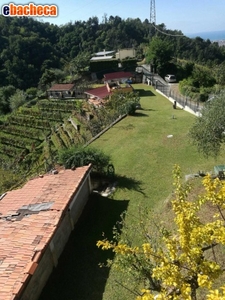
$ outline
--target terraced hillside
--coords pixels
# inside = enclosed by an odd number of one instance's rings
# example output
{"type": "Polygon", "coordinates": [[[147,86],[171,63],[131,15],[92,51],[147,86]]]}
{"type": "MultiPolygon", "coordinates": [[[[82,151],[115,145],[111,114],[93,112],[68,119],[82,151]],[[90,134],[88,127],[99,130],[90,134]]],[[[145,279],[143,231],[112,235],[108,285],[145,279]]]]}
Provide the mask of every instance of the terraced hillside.
{"type": "MultiPolygon", "coordinates": [[[[47,172],[53,168],[58,162],[58,158],[59,150],[65,148],[72,146],[79,146],[87,144],[92,138],[96,136],[120,117],[133,112],[134,107],[137,107],[140,99],[138,92],[126,94],[123,98],[119,95],[108,101],[107,105],[98,108],[84,100],[73,99],[43,100],[37,100],[34,105],[27,103],[8,116],[0,127],[0,183],[5,181],[1,178],[6,175],[6,170],[11,171],[11,175],[20,174],[25,178],[39,174],[39,172],[47,172]]],[[[11,179],[8,178],[7,188],[10,184],[11,179]]],[[[0,193],[5,189],[0,185],[0,193]]]]}
{"type": "Polygon", "coordinates": [[[23,106],[9,116],[0,128],[0,166],[3,168],[14,166],[20,163],[27,170],[35,160],[36,165],[43,166],[44,162],[49,159],[52,159],[51,155],[55,153],[57,149],[67,147],[76,144],[82,144],[92,137],[90,132],[87,128],[86,119],[85,117],[86,113],[83,107],[85,107],[84,103],[80,100],[39,100],[36,105],[31,107],[23,106]]]}

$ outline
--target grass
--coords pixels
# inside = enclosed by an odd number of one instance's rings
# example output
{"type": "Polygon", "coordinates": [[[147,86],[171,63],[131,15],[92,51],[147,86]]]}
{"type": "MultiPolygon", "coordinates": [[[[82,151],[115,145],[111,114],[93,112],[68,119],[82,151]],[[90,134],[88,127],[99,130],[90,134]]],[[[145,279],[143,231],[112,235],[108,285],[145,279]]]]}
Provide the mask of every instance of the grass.
{"type": "MultiPolygon", "coordinates": [[[[112,229],[123,210],[127,210],[126,224],[131,225],[136,219],[140,205],[149,209],[154,209],[158,210],[163,208],[172,191],[172,171],[174,164],[179,164],[184,175],[198,172],[199,170],[212,171],[214,165],[223,163],[223,157],[219,157],[217,161],[213,159],[206,159],[197,152],[196,148],[192,146],[188,138],[188,130],[196,117],[180,109],[173,110],[172,103],[162,96],[156,93],[154,89],[145,85],[138,84],[133,87],[140,91],[142,109],[137,111],[136,116],[128,116],[95,141],[91,146],[98,148],[111,155],[118,179],[118,188],[112,198],[104,198],[96,196],[92,196],[77,227],[74,231],[56,270],[55,270],[42,294],[40,300],[48,299],[85,300],[128,300],[136,298],[130,292],[116,283],[123,280],[114,269],[99,268],[98,263],[105,262],[107,258],[113,258],[112,254],[98,249],[95,245],[97,240],[102,238],[103,231],[106,237],[111,238],[112,229]],[[169,139],[167,135],[174,135],[169,139]]],[[[135,244],[139,239],[138,232],[131,232],[135,244]]]]}

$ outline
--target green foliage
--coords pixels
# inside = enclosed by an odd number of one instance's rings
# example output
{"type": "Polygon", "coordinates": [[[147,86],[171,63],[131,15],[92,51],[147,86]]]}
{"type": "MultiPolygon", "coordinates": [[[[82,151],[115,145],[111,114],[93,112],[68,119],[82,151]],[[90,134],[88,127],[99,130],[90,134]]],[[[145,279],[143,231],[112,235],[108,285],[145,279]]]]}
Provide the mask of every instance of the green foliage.
{"type": "Polygon", "coordinates": [[[217,82],[219,85],[223,85],[224,87],[225,83],[225,61],[215,67],[214,70],[215,77],[217,82]]]}
{"type": "Polygon", "coordinates": [[[174,188],[173,197],[170,202],[174,216],[173,225],[165,224],[164,220],[159,221],[160,217],[156,218],[153,214],[140,210],[140,215],[136,222],[136,230],[141,236],[141,240],[139,244],[134,244],[129,234],[129,226],[126,226],[125,217],[119,224],[119,230],[114,228],[114,236],[112,241],[105,239],[97,242],[97,246],[105,250],[111,249],[116,255],[114,260],[108,261],[107,265],[111,268],[112,264],[117,270],[123,273],[124,285],[133,290],[133,294],[137,296],[137,300],[171,299],[176,300],[184,299],[193,300],[198,300],[198,289],[201,296],[207,294],[204,299],[212,300],[215,299],[224,299],[225,293],[224,281],[220,285],[220,293],[215,285],[218,279],[223,279],[224,267],[223,268],[224,260],[218,254],[217,249],[225,245],[224,215],[223,211],[225,207],[224,202],[224,184],[219,179],[211,180],[209,173],[203,180],[202,185],[204,188],[203,195],[199,195],[193,199],[189,198],[191,190],[190,184],[182,183],[180,168],[175,164],[174,171],[174,188]],[[207,221],[201,217],[207,205],[212,209],[207,221]]]}
{"type": "Polygon", "coordinates": [[[26,90],[26,95],[27,93],[28,98],[32,99],[36,97],[38,92],[38,89],[34,87],[31,87],[26,90]]]}
{"type": "Polygon", "coordinates": [[[39,82],[39,86],[44,90],[50,87],[52,83],[58,83],[62,82],[64,77],[65,77],[65,73],[62,71],[58,69],[46,69],[42,75],[39,82]]]}
{"type": "Polygon", "coordinates": [[[202,116],[196,119],[194,124],[190,130],[190,135],[194,143],[197,147],[199,151],[203,153],[206,156],[213,156],[215,157],[219,155],[221,147],[225,140],[225,133],[224,135],[225,129],[225,96],[224,92],[217,96],[211,101],[205,105],[204,109],[201,112],[202,116]]]}
{"type": "Polygon", "coordinates": [[[120,115],[126,114],[131,115],[133,115],[135,112],[140,102],[140,98],[138,93],[136,92],[130,92],[128,93],[114,93],[111,97],[107,104],[107,107],[115,111],[120,115]]]}
{"type": "Polygon", "coordinates": [[[191,75],[187,78],[179,82],[179,87],[180,91],[183,95],[191,97],[193,100],[205,102],[208,99],[209,95],[214,89],[214,88],[216,81],[210,69],[202,66],[197,65],[193,65],[191,75]]]}
{"type": "MultiPolygon", "coordinates": [[[[58,75],[51,79],[51,74],[45,74],[46,70],[65,70],[64,78],[59,78],[64,80],[67,75],[68,81],[79,73],[83,73],[88,70],[88,59],[93,53],[104,50],[114,50],[126,48],[136,48],[138,57],[142,59],[149,40],[149,24],[148,19],[142,22],[139,18],[133,19],[122,19],[118,16],[111,16],[107,18],[101,23],[95,15],[86,21],[80,21],[70,22],[62,26],[59,26],[48,23],[39,22],[31,18],[6,18],[0,15],[0,53],[1,51],[0,63],[2,67],[0,71],[0,84],[3,86],[12,85],[20,89],[25,90],[30,87],[37,87],[39,82],[45,85],[50,83],[59,79],[58,75]]],[[[153,61],[161,72],[172,55],[173,57],[197,62],[211,67],[223,63],[225,56],[225,51],[216,43],[212,43],[208,40],[206,41],[200,38],[191,39],[186,37],[173,37],[158,32],[156,37],[152,40],[150,47],[153,51],[147,53],[147,61],[153,61]],[[159,51],[164,47],[163,51],[159,51]]],[[[117,70],[118,64],[117,60],[106,62],[91,62],[90,67],[90,71],[101,72],[110,71],[114,69],[117,70]]],[[[183,34],[177,30],[174,31],[166,29],[165,24],[156,25],[160,31],[170,34],[183,34]]],[[[124,68],[134,68],[135,62],[130,65],[131,61],[124,62],[124,68]]],[[[151,26],[151,35],[153,36],[155,29],[151,26]]],[[[102,74],[98,75],[101,80],[102,74]]]]}
{"type": "MultiPolygon", "coordinates": [[[[0,195],[5,192],[11,189],[13,185],[16,186],[18,185],[16,184],[23,182],[23,175],[20,173],[18,173],[18,170],[14,169],[13,171],[13,167],[15,167],[10,163],[8,161],[8,165],[10,166],[10,169],[7,169],[0,167],[0,176],[1,180],[0,189],[0,195]]],[[[5,166],[7,163],[7,161],[5,161],[5,166]]]]}
{"type": "Polygon", "coordinates": [[[120,62],[122,63],[122,68],[126,70],[134,71],[136,69],[137,65],[137,59],[129,58],[131,59],[124,59],[120,62]]]}
{"type": "Polygon", "coordinates": [[[9,100],[12,95],[16,92],[16,88],[14,86],[8,85],[10,86],[5,86],[0,88],[0,114],[5,114],[9,112],[10,112],[10,102],[9,100]]]}
{"type": "Polygon", "coordinates": [[[215,78],[213,77],[212,72],[210,69],[198,66],[195,65],[195,66],[192,73],[191,78],[192,76],[193,86],[197,88],[204,87],[212,87],[216,82],[215,78]]]}
{"type": "Polygon", "coordinates": [[[106,70],[110,70],[117,69],[118,67],[119,60],[106,60],[102,61],[91,61],[90,64],[90,72],[101,72],[100,76],[101,76],[102,79],[102,75],[103,76],[102,72],[106,70]]]}
{"type": "Polygon", "coordinates": [[[92,148],[70,147],[71,148],[64,149],[60,149],[59,152],[59,163],[64,165],[67,168],[78,167],[87,165],[91,163],[94,171],[105,173],[106,169],[109,164],[110,160],[110,156],[105,154],[101,151],[97,149],[92,148]]]}
{"type": "Polygon", "coordinates": [[[188,78],[190,76],[191,76],[192,73],[194,68],[194,63],[192,62],[185,62],[187,61],[184,62],[181,64],[182,70],[183,71],[182,74],[183,77],[188,78]]]}
{"type": "Polygon", "coordinates": [[[1,33],[4,39],[4,47],[1,52],[1,57],[0,61],[3,67],[2,71],[5,76],[4,85],[13,85],[17,88],[24,90],[32,86],[37,86],[38,81],[43,71],[42,66],[58,67],[59,63],[59,52],[53,44],[57,42],[55,38],[57,33],[56,26],[44,23],[41,23],[29,18],[17,18],[5,21],[3,16],[1,16],[0,22],[2,30],[1,33]]]}
{"type": "MultiPolygon", "coordinates": [[[[187,134],[189,127],[193,122],[194,116],[182,110],[174,111],[176,119],[171,119],[171,103],[161,95],[154,91],[153,87],[142,84],[135,84],[134,88],[140,90],[142,111],[143,117],[129,116],[122,120],[93,142],[93,147],[100,149],[111,156],[116,169],[118,186],[112,198],[99,197],[94,193],[89,202],[91,209],[87,211],[84,226],[80,226],[81,231],[77,238],[76,250],[79,243],[80,247],[77,255],[72,255],[72,260],[68,257],[68,263],[63,263],[56,273],[58,280],[52,280],[52,284],[46,286],[45,292],[41,299],[53,299],[58,297],[62,299],[88,299],[92,295],[98,295],[97,298],[108,300],[116,299],[129,300],[133,299],[134,295],[121,285],[129,275],[125,276],[113,266],[109,269],[96,267],[101,262],[105,262],[107,258],[114,259],[114,252],[111,257],[109,251],[102,251],[95,247],[95,243],[101,237],[102,231],[110,240],[113,226],[120,218],[122,211],[127,210],[126,225],[130,230],[130,236],[136,246],[140,240],[140,226],[136,227],[139,214],[139,208],[160,210],[155,219],[157,225],[161,219],[170,222],[167,214],[160,211],[169,208],[168,197],[171,193],[171,170],[174,163],[180,163],[184,174],[194,173],[200,170],[210,171],[215,162],[212,158],[204,159],[188,141],[187,134]],[[77,276],[77,289],[74,291],[74,278],[71,274],[71,270],[77,270],[77,265],[80,265],[80,261],[88,263],[85,269],[82,264],[77,276]],[[62,271],[65,275],[63,289],[60,284],[62,271]],[[173,138],[168,139],[166,135],[173,133],[173,138]],[[90,245],[85,252],[82,245],[90,245]],[[95,280],[90,282],[90,273],[95,280]],[[94,258],[90,265],[90,257],[94,258]],[[107,284],[104,282],[107,277],[107,284]]],[[[74,254],[74,243],[71,243],[69,251],[74,254]]],[[[136,283],[132,279],[130,287],[134,288],[136,283]]],[[[223,156],[218,158],[221,163],[223,156]]]]}
{"type": "Polygon", "coordinates": [[[81,52],[83,53],[80,53],[74,58],[65,64],[64,69],[67,74],[71,76],[71,78],[77,79],[78,78],[85,72],[89,71],[90,59],[90,54],[85,52],[81,52]]]}
{"type": "Polygon", "coordinates": [[[189,95],[190,92],[194,89],[193,85],[193,81],[191,77],[186,78],[188,79],[183,79],[183,80],[179,82],[179,89],[181,93],[185,95],[189,95]]]}
{"type": "MultiPolygon", "coordinates": [[[[43,152],[47,137],[50,139],[53,152],[57,150],[56,149],[68,147],[75,142],[74,139],[78,134],[75,128],[73,126],[73,132],[69,135],[65,126],[60,126],[65,117],[69,117],[73,110],[80,109],[80,101],[59,101],[39,100],[37,106],[34,105],[37,100],[35,99],[26,102],[26,105],[18,107],[26,101],[26,95],[23,91],[17,90],[15,94],[10,97],[13,113],[4,118],[4,122],[1,122],[0,143],[0,162],[10,160],[11,164],[15,164],[19,168],[27,168],[31,169],[36,166],[36,164],[43,166],[44,165],[43,161],[44,157],[43,152]]],[[[35,93],[35,89],[30,89],[33,90],[35,93]]]]}
{"type": "Polygon", "coordinates": [[[204,40],[199,37],[192,39],[184,36],[179,38],[175,37],[169,37],[171,36],[165,37],[164,35],[164,39],[168,40],[171,44],[173,48],[174,53],[174,57],[179,57],[177,58],[183,59],[212,67],[212,66],[223,62],[224,58],[224,51],[217,43],[213,43],[208,40],[204,40]]]}
{"type": "Polygon", "coordinates": [[[148,49],[146,55],[146,62],[149,63],[153,64],[156,68],[157,72],[161,73],[162,72],[163,72],[166,66],[170,61],[172,57],[173,53],[172,48],[170,43],[158,37],[154,37],[151,41],[148,49]]]}
{"type": "Polygon", "coordinates": [[[9,98],[10,106],[11,110],[13,111],[17,109],[19,107],[25,103],[26,103],[27,96],[26,93],[20,90],[16,90],[15,94],[14,94],[9,98]]]}

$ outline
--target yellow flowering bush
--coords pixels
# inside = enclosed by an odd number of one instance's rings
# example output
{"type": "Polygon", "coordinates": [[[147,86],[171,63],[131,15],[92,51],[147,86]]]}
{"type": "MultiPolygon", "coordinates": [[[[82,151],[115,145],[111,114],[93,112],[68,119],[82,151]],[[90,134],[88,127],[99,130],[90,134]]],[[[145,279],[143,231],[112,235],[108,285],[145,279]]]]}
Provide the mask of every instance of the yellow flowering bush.
{"type": "Polygon", "coordinates": [[[108,240],[98,241],[96,245],[104,250],[110,249],[117,254],[116,263],[123,265],[124,273],[127,270],[136,272],[137,278],[142,278],[144,283],[143,290],[138,292],[137,300],[168,299],[184,299],[197,300],[197,290],[204,289],[207,300],[216,299],[225,300],[225,285],[218,289],[213,289],[213,283],[220,277],[224,270],[216,258],[214,248],[225,243],[225,219],[223,212],[225,205],[225,187],[224,183],[217,179],[212,180],[208,174],[203,180],[204,193],[195,200],[189,202],[188,197],[190,190],[190,186],[181,183],[181,174],[179,166],[175,166],[174,171],[174,198],[171,202],[173,211],[175,215],[174,219],[176,230],[174,233],[162,230],[161,242],[153,242],[150,231],[145,233],[146,241],[139,247],[134,247],[122,240],[110,242],[108,240]],[[199,213],[202,207],[205,203],[209,203],[218,210],[211,222],[204,222],[200,220],[199,213]],[[210,249],[213,254],[210,259],[206,254],[210,249]]]}

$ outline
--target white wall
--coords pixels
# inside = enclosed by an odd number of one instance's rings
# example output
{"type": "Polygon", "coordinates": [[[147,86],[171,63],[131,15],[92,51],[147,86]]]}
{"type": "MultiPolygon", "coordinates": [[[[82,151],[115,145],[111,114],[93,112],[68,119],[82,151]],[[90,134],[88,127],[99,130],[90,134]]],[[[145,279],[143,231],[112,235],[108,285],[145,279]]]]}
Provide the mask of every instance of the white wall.
{"type": "Polygon", "coordinates": [[[131,57],[131,58],[136,56],[136,52],[135,49],[123,49],[119,50],[116,54],[116,59],[120,59],[121,60],[126,58],[127,57],[131,57]]]}

